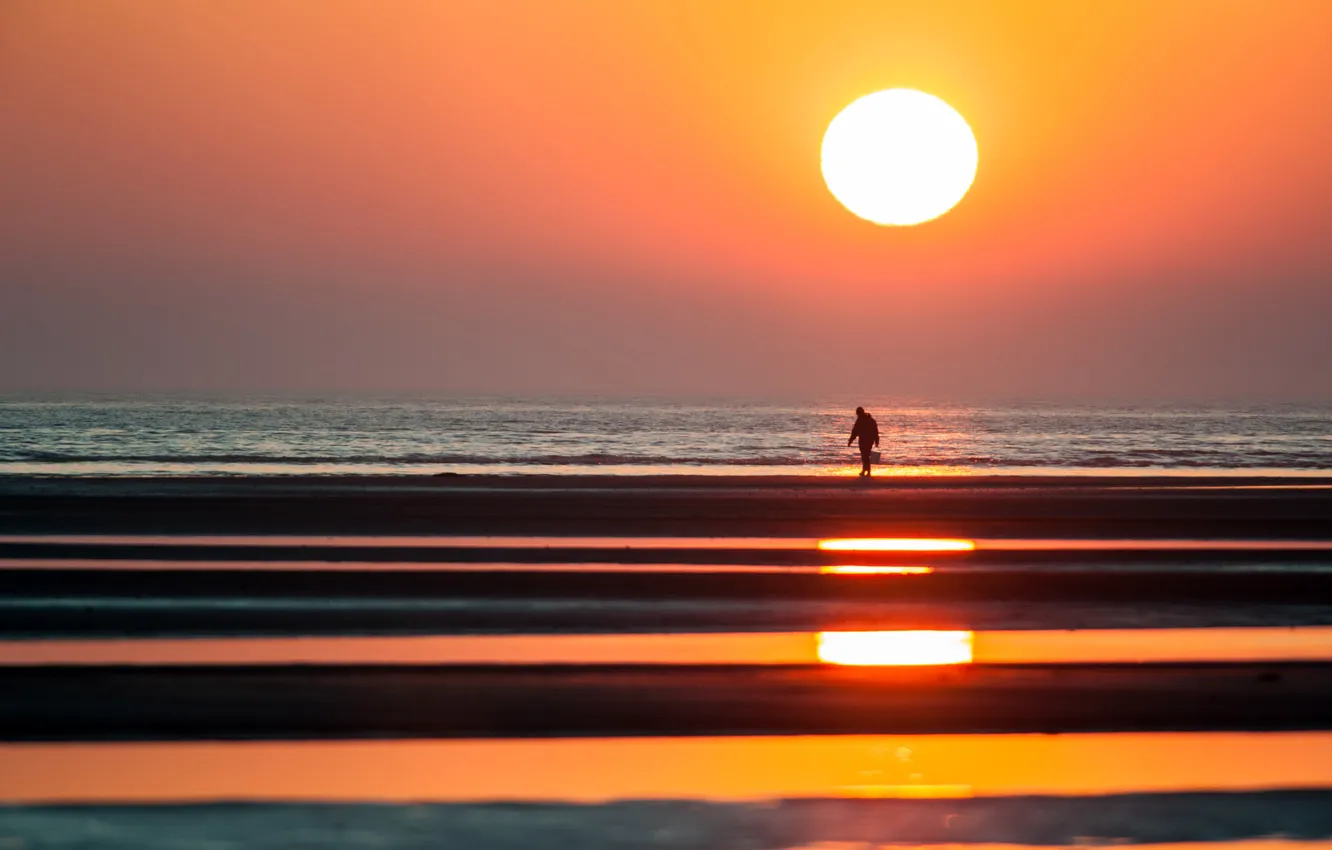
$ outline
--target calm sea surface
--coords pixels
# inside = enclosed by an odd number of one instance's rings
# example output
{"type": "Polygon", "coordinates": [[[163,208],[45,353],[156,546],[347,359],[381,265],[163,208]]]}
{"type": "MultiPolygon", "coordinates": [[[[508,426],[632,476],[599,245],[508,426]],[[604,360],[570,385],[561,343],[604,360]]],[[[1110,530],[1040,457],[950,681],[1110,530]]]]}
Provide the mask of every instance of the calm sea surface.
{"type": "MultiPolygon", "coordinates": [[[[858,461],[846,445],[856,400],[817,400],[801,403],[385,398],[222,398],[144,396],[138,397],[0,398],[0,475],[127,474],[131,475],[409,473],[451,471],[465,473],[603,473],[818,474],[842,470],[858,461]]],[[[924,473],[1221,471],[1283,474],[1332,470],[1332,407],[1285,406],[1211,407],[928,406],[862,401],[881,424],[883,472],[924,473]]]]}

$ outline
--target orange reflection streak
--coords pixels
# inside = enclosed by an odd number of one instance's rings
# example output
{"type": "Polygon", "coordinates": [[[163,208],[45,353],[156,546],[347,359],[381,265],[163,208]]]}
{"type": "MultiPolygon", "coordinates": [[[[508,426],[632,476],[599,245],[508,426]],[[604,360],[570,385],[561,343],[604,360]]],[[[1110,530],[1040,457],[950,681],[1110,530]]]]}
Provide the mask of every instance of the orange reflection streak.
{"type": "MultiPolygon", "coordinates": [[[[479,635],[465,636],[140,639],[136,640],[40,640],[0,641],[0,669],[29,665],[164,664],[214,665],[237,664],[812,664],[820,660],[816,632],[729,633],[578,635],[479,635]]],[[[972,632],[972,662],[981,664],[1177,663],[1182,662],[1332,660],[1332,626],[1164,629],[1050,630],[986,630],[972,632]]]]}
{"type": "Polygon", "coordinates": [[[938,735],[522,740],[41,744],[0,744],[0,798],[9,803],[185,802],[227,800],[403,802],[556,801],[600,802],[628,798],[679,798],[756,801],[790,797],[906,797],[1029,794],[1094,794],[1318,787],[1332,785],[1332,733],[1138,733],[1043,735],[938,735]]]}
{"type": "Polygon", "coordinates": [[[817,635],[817,652],[820,661],[830,664],[853,666],[919,666],[972,663],[974,633],[970,631],[882,631],[878,632],[822,632],[817,635]]]}
{"type": "Polygon", "coordinates": [[[843,575],[925,575],[934,572],[933,567],[927,566],[882,566],[860,565],[837,565],[820,567],[820,574],[843,575]]]}
{"type": "Polygon", "coordinates": [[[975,541],[955,539],[906,538],[861,538],[857,539],[831,539],[819,541],[818,548],[825,551],[894,552],[942,552],[971,551],[976,548],[975,541]]]}

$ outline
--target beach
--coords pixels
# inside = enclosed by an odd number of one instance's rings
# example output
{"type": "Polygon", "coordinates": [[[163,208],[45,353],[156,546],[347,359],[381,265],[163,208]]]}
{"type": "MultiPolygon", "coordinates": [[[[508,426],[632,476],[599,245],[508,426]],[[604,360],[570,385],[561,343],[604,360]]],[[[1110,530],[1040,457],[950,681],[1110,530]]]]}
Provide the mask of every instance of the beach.
{"type": "Polygon", "coordinates": [[[0,476],[0,758],[27,771],[0,812],[0,833],[70,847],[89,834],[103,847],[174,846],[200,840],[256,846],[419,846],[421,840],[489,847],[565,840],[570,846],[797,847],[835,841],[1082,843],[1087,835],[1156,842],[1328,836],[1326,753],[1332,738],[1332,475],[1145,475],[774,476],[762,475],[0,476]],[[956,746],[956,761],[925,768],[912,759],[956,746]],[[921,653],[935,644],[966,651],[948,660],[921,653]],[[1043,777],[1023,779],[1033,758],[1043,777]]]}

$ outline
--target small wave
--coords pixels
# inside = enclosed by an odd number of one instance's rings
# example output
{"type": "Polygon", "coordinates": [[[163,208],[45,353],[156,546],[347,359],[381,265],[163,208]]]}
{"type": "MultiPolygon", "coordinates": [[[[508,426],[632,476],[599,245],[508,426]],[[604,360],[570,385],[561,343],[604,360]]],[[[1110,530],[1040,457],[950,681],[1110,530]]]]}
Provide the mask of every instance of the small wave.
{"type": "Polygon", "coordinates": [[[77,456],[55,451],[32,449],[11,449],[4,451],[0,451],[0,461],[31,461],[59,463],[79,458],[77,456]]]}
{"type": "Polygon", "coordinates": [[[429,465],[492,465],[497,464],[587,466],[614,465],[658,465],[799,466],[817,462],[790,456],[726,457],[707,456],[587,454],[567,455],[524,456],[520,453],[509,456],[470,454],[413,454],[391,455],[368,454],[324,455],[206,454],[81,454],[39,451],[23,451],[0,456],[0,462],[26,461],[59,464],[86,463],[116,463],[231,464],[333,465],[338,464],[429,465]]]}
{"type": "MultiPolygon", "coordinates": [[[[518,445],[512,453],[448,452],[366,452],[293,454],[249,452],[82,452],[29,448],[0,450],[0,464],[20,463],[58,466],[75,464],[120,465],[230,466],[239,467],[260,465],[305,466],[372,465],[388,467],[427,466],[600,467],[604,466],[747,467],[783,468],[850,465],[856,461],[854,449],[821,448],[754,454],[701,454],[665,451],[642,453],[597,452],[528,454],[518,445]]],[[[890,450],[882,453],[883,467],[955,468],[985,469],[990,468],[1181,469],[1254,468],[1304,470],[1332,469],[1332,453],[1251,451],[1229,452],[1154,449],[1117,453],[1082,453],[1071,451],[1030,456],[1018,451],[1010,455],[962,454],[895,454],[890,450]]]]}

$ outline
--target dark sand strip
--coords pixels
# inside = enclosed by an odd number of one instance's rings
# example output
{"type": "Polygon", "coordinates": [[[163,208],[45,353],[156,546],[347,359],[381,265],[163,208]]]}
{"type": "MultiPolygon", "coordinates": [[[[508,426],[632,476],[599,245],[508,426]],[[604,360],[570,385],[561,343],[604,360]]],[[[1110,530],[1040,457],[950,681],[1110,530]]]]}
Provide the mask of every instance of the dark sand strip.
{"type": "Polygon", "coordinates": [[[361,804],[252,804],[89,806],[44,806],[0,808],[0,835],[16,837],[23,847],[87,848],[90,835],[101,848],[144,850],[198,845],[254,848],[321,847],[329,850],[463,847],[475,850],[523,847],[576,847],[585,850],[782,850],[795,847],[942,844],[1044,845],[1167,844],[1281,838],[1291,842],[1332,838],[1332,792],[1320,789],[1234,793],[1203,792],[1113,795],[1088,797],[1024,796],[927,800],[887,799],[794,799],[730,804],[697,800],[618,801],[599,804],[517,803],[383,805],[361,804]]]}
{"type": "Polygon", "coordinates": [[[1332,539],[1332,479],[1107,478],[1008,478],[892,479],[814,478],[477,476],[417,477],[129,479],[0,479],[0,533],[217,534],[463,534],[679,536],[884,536],[1001,537],[1332,539]]]}
{"type": "Polygon", "coordinates": [[[733,735],[1098,732],[1103,731],[1306,730],[1332,728],[1332,663],[1286,663],[1078,665],[972,665],[926,668],[849,668],[814,665],[768,666],[456,666],[0,667],[0,737],[7,741],[379,738],[599,737],[733,735]]]}
{"type": "Polygon", "coordinates": [[[789,548],[710,546],[703,539],[695,546],[654,547],[650,543],[618,546],[452,546],[447,536],[421,540],[421,545],[376,545],[327,543],[271,544],[251,540],[243,543],[134,543],[87,541],[0,541],[0,561],[138,561],[304,563],[516,564],[715,565],[789,567],[892,564],[929,565],[941,568],[1004,569],[1040,568],[1113,570],[1172,567],[1247,570],[1322,568],[1332,572],[1332,549],[1213,550],[1134,548],[1130,545],[1112,549],[1063,551],[1053,547],[956,552],[824,551],[811,544],[789,548]]]}
{"type": "Polygon", "coordinates": [[[988,602],[936,604],[905,602],[758,602],[525,600],[372,600],[343,606],[316,599],[262,603],[228,600],[181,603],[150,599],[113,601],[75,597],[37,602],[0,600],[0,637],[6,640],[243,637],[733,633],[910,630],[1143,629],[1233,627],[1332,626],[1332,604],[1216,606],[1170,603],[1147,605],[1091,602],[1053,604],[988,602]]]}
{"type": "Polygon", "coordinates": [[[1309,625],[1332,625],[1332,572],[1075,572],[1023,571],[941,572],[921,576],[823,575],[807,573],[605,572],[491,572],[481,568],[467,571],[365,570],[213,570],[15,569],[0,571],[0,636],[11,638],[243,635],[367,635],[822,631],[909,629],[1030,629],[1309,625]]]}
{"type": "Polygon", "coordinates": [[[1220,571],[1208,573],[1164,569],[1111,571],[1016,570],[940,571],[924,575],[839,575],[804,572],[609,571],[595,570],[584,572],[560,570],[490,571],[480,564],[476,568],[434,571],[382,569],[346,570],[224,569],[137,570],[50,568],[0,570],[0,597],[9,600],[63,596],[177,600],[270,600],[318,598],[331,601],[399,600],[544,599],[679,601],[699,600],[848,602],[878,600],[940,603],[989,601],[1032,602],[1191,602],[1197,604],[1289,604],[1332,603],[1332,571],[1220,571]]]}

